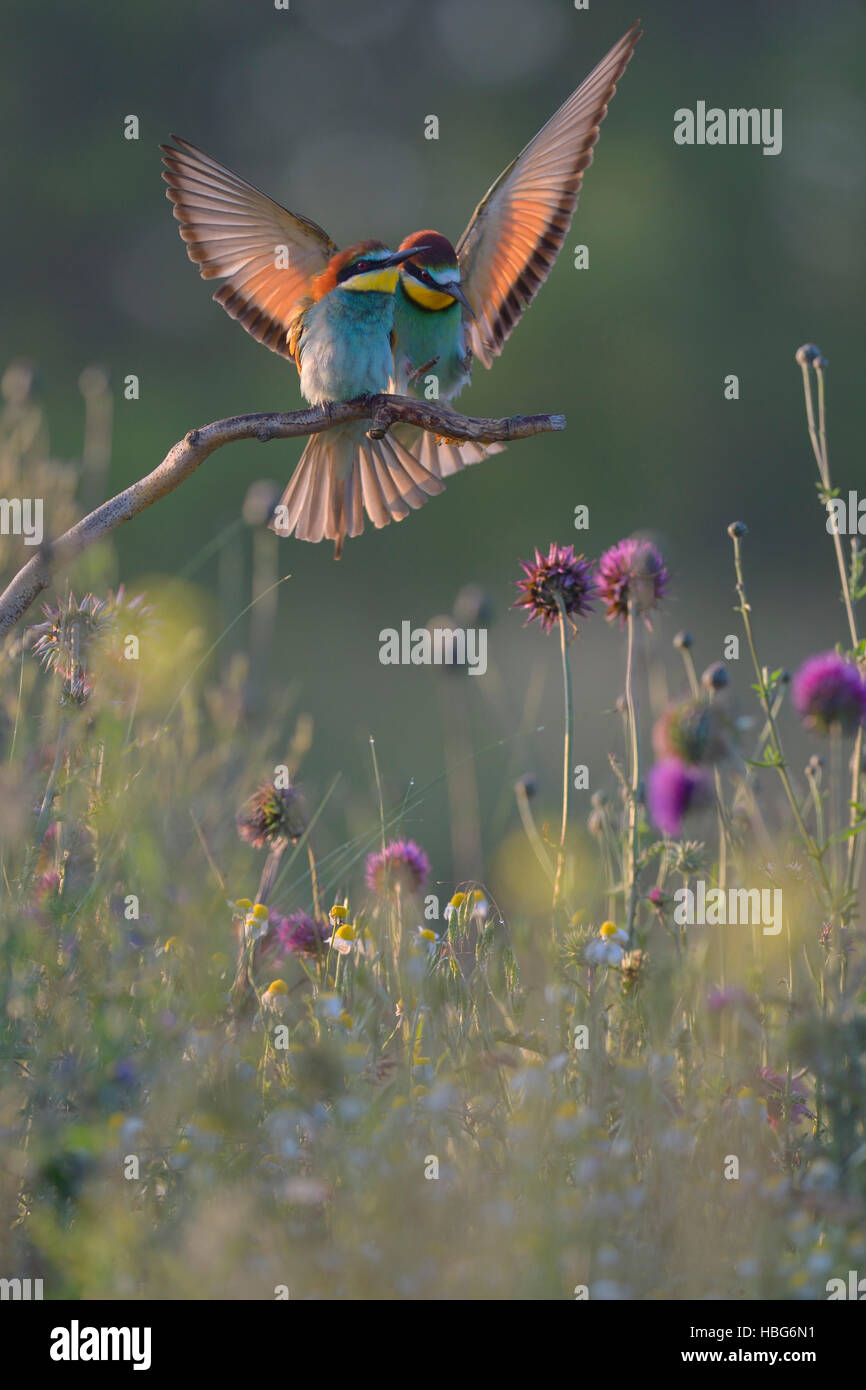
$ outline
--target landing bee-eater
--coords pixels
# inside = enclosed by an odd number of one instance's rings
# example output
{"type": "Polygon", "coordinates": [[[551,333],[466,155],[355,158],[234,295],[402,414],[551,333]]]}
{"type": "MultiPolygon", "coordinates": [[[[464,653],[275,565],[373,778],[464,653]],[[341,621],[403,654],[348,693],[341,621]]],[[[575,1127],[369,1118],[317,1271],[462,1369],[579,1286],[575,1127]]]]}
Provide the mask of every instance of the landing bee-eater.
{"type": "MultiPolygon", "coordinates": [[[[399,250],[414,253],[400,265],[394,324],[396,340],[394,390],[401,394],[424,395],[429,374],[436,376],[439,398],[452,402],[469,382],[473,356],[489,368],[518,321],[546,279],[567,236],[577,204],[584,170],[591,162],[601,122],[641,33],[637,24],[624,35],[494,183],[476,209],[456,248],[441,233],[427,229],[405,238],[399,250]]],[[[497,450],[500,446],[437,444],[427,434],[413,446],[423,464],[443,478],[497,450]]],[[[412,441],[415,433],[401,427],[398,437],[412,441]]]]}
{"type": "MultiPolygon", "coordinates": [[[[163,146],[164,176],[188,252],[204,278],[226,277],[214,298],[258,340],[296,363],[302,394],[312,405],[386,391],[395,370],[391,340],[398,269],[411,251],[392,252],[380,242],[367,239],[340,252],[320,226],[285,209],[185,141],[173,136],[175,147],[163,146]]],[[[338,557],[345,537],[362,533],[365,511],[377,528],[401,519],[444,487],[398,438],[368,439],[363,420],[338,427],[311,437],[270,524],[277,533],[311,541],[334,540],[338,557]]]]}
{"type": "MultiPolygon", "coordinates": [[[[426,371],[436,373],[440,398],[453,400],[469,381],[473,356],[488,368],[549,273],[566,237],[607,106],[641,33],[634,25],[496,181],[480,203],[456,248],[439,232],[416,232],[394,253],[377,241],[360,242],[341,252],[317,223],[291,212],[188,143],[174,136],[175,146],[162,146],[168,192],[190,257],[204,278],[224,279],[213,297],[259,341],[296,363],[303,395],[313,404],[388,390],[423,396],[426,371]]],[[[383,440],[370,441],[362,421],[311,436],[271,524],[278,533],[312,541],[334,539],[338,556],[345,537],[362,533],[365,511],[377,528],[401,519],[443,489],[442,479],[503,446],[436,442],[430,433],[396,425],[383,440]]]]}

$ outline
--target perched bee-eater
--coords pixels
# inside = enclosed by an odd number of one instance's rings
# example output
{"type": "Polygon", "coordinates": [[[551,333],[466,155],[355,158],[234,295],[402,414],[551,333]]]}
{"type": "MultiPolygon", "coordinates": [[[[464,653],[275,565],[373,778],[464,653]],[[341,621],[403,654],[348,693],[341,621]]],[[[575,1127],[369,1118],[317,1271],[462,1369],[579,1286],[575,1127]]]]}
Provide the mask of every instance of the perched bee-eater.
{"type": "MultiPolygon", "coordinates": [[[[414,252],[400,267],[394,325],[396,340],[394,390],[403,394],[424,396],[428,375],[436,376],[439,398],[452,402],[469,382],[473,356],[489,367],[547,277],[565,240],[576,208],[584,170],[591,162],[601,122],[642,31],[635,25],[610,51],[493,184],[474,213],[456,248],[440,233],[426,229],[404,239],[399,250],[414,252]]],[[[422,462],[440,477],[448,476],[503,446],[436,444],[427,434],[414,448],[422,462]]],[[[412,441],[416,435],[401,426],[398,437],[412,441]]]]}
{"type": "MultiPolygon", "coordinates": [[[[566,237],[607,106],[641,33],[634,25],[489,189],[455,249],[440,232],[415,232],[393,253],[378,241],[363,241],[341,252],[317,223],[291,212],[184,140],[163,148],[167,187],[188,253],[204,277],[225,279],[213,297],[259,341],[296,363],[304,397],[315,404],[389,390],[424,396],[426,375],[435,373],[440,398],[452,401],[468,383],[473,356],[488,368],[549,273],[566,237]]],[[[382,440],[370,441],[362,421],[311,436],[271,524],[278,533],[312,541],[334,539],[338,556],[345,537],[362,533],[365,511],[377,528],[401,519],[443,488],[442,479],[503,446],[438,442],[429,432],[398,424],[382,440]]]]}
{"type": "MultiPolygon", "coordinates": [[[[312,405],[386,391],[394,372],[392,332],[398,268],[411,252],[392,252],[379,241],[367,240],[340,251],[317,224],[289,212],[187,142],[174,137],[176,147],[163,146],[164,176],[189,255],[205,278],[228,277],[213,297],[259,341],[296,362],[302,394],[312,405]]],[[[310,438],[271,523],[277,533],[311,541],[333,539],[339,556],[345,536],[357,536],[364,528],[364,510],[377,528],[404,517],[444,487],[397,437],[369,440],[365,421],[335,427],[310,438]]]]}

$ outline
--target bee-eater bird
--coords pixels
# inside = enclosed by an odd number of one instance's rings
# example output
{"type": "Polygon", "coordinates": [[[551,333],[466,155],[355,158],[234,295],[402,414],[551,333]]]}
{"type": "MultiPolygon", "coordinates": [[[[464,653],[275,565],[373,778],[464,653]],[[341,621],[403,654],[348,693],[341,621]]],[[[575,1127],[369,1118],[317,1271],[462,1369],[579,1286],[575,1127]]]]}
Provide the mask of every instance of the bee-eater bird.
{"type": "MultiPolygon", "coordinates": [[[[494,183],[476,209],[456,248],[439,232],[424,229],[403,240],[400,251],[414,250],[400,267],[395,309],[395,374],[391,388],[402,394],[423,396],[429,373],[437,378],[439,397],[450,402],[469,384],[473,356],[489,368],[518,321],[546,279],[567,236],[577,204],[584,170],[589,166],[607,108],[641,34],[638,24],[624,35],[494,183]]],[[[444,478],[503,446],[436,444],[428,433],[418,442],[413,431],[401,426],[397,437],[413,443],[414,451],[429,470],[444,478]]]]}
{"type": "MultiPolygon", "coordinates": [[[[439,397],[451,402],[468,383],[474,356],[489,368],[550,271],[568,233],[581,186],[608,105],[641,33],[636,24],[613,48],[496,181],[480,203],[456,248],[439,232],[415,232],[394,254],[379,242],[361,242],[341,252],[318,224],[286,209],[183,139],[163,148],[164,176],[188,253],[203,277],[225,280],[213,297],[259,341],[296,363],[303,396],[315,404],[389,390],[423,397],[427,372],[437,375],[439,397]]],[[[396,425],[383,440],[370,441],[361,421],[310,438],[270,526],[280,534],[311,541],[334,539],[338,556],[345,537],[362,533],[365,511],[377,528],[401,519],[443,489],[442,479],[500,449],[502,445],[453,444],[408,426],[396,425]]]]}
{"type": "MultiPolygon", "coordinates": [[[[290,212],[185,141],[173,136],[176,147],[163,146],[164,177],[188,252],[204,278],[228,277],[213,297],[259,341],[296,362],[302,394],[312,405],[386,391],[394,370],[391,336],[399,265],[411,252],[393,252],[376,240],[363,241],[340,251],[318,224],[290,212]]],[[[333,539],[338,557],[345,537],[363,531],[365,510],[377,528],[402,519],[444,487],[398,438],[368,439],[364,421],[339,426],[310,438],[270,525],[277,533],[311,541],[333,539]]]]}

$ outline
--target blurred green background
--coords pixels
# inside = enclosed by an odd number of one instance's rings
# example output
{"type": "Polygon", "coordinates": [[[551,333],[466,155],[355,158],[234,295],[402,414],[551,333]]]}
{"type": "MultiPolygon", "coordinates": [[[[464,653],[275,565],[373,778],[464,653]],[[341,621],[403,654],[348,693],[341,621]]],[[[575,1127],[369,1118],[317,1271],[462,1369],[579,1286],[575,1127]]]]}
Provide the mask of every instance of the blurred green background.
{"type": "MultiPolygon", "coordinates": [[[[273,709],[276,687],[292,685],[315,723],[315,743],[303,776],[315,793],[339,770],[365,800],[372,778],[367,737],[375,734],[389,799],[434,778],[470,744],[476,750],[483,844],[488,857],[515,818],[507,790],[515,774],[537,771],[542,802],[555,808],[561,736],[556,638],[525,631],[510,605],[520,558],[556,539],[595,555],[624,534],[647,529],[663,547],[674,572],[670,601],[656,629],[671,691],[682,685],[670,639],[679,627],[694,632],[698,669],[721,656],[723,635],[737,631],[727,523],[745,519],[751,596],[767,662],[788,666],[846,636],[832,551],[817,502],[794,349],[814,340],[829,358],[830,457],[837,486],[858,486],[864,272],[862,148],[866,15],[859,4],[755,3],[595,3],[584,13],[567,0],[294,0],[285,12],[266,0],[158,0],[115,8],[84,0],[65,11],[6,2],[0,71],[3,279],[0,366],[20,357],[36,363],[55,456],[76,460],[82,437],[81,370],[94,362],[107,369],[117,396],[110,493],[148,472],[186,430],[221,416],[301,405],[294,368],[258,345],[218,308],[187,258],[160,181],[159,143],[176,131],[345,243],[373,234],[395,245],[408,231],[433,224],[456,240],[486,187],[638,16],[646,30],[606,118],[565,253],[490,374],[479,367],[460,408],[478,415],[565,411],[567,432],[528,440],[462,477],[408,521],[350,542],[338,566],[330,547],[260,538],[260,574],[293,576],[279,590],[268,667],[253,695],[258,710],[273,709]],[[379,629],[447,612],[463,584],[481,583],[496,611],[489,634],[491,671],[483,680],[378,664],[379,629]],[[673,143],[674,110],[696,104],[784,108],[783,153],[772,159],[756,147],[682,148],[673,143]],[[125,402],[119,388],[128,372],[140,376],[141,400],[125,402]],[[576,504],[590,506],[590,532],[573,531],[576,504]],[[576,271],[569,251],[588,244],[590,269],[576,271]],[[723,399],[726,374],[739,375],[740,400],[723,399]],[[424,140],[424,117],[439,115],[440,140],[424,140]],[[123,139],[126,115],[139,116],[140,140],[123,139]]],[[[252,481],[289,479],[302,442],[225,447],[176,493],[114,535],[113,577],[134,589],[143,577],[184,571],[212,597],[208,620],[214,639],[251,599],[253,537],[248,526],[231,528],[221,551],[200,563],[202,550],[237,519],[252,481]]],[[[620,737],[612,708],[622,685],[622,640],[596,616],[573,649],[577,715],[576,760],[589,763],[593,788],[610,781],[604,750],[620,737]]],[[[408,828],[431,849],[442,878],[449,850],[442,783],[408,828]]],[[[246,618],[220,644],[220,660],[251,641],[246,618]]],[[[3,539],[3,576],[28,553],[3,539]]],[[[734,681],[744,700],[752,677],[741,662],[734,681]]]]}

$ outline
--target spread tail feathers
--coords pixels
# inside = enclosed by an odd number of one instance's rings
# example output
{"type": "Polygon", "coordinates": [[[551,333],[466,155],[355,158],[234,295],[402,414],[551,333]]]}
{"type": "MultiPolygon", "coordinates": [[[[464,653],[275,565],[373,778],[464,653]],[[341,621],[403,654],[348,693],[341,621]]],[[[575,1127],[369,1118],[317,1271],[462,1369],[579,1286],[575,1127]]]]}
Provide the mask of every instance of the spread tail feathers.
{"type": "Polygon", "coordinates": [[[335,542],[335,557],[339,558],[345,536],[354,537],[363,533],[365,512],[377,529],[401,519],[445,488],[440,478],[401,442],[390,434],[379,440],[368,439],[363,425],[330,430],[311,437],[269,525],[279,536],[295,535],[297,539],[316,542],[329,538],[335,542]]]}
{"type": "Polygon", "coordinates": [[[436,478],[445,479],[461,471],[466,467],[481,462],[489,456],[503,451],[506,446],[501,443],[482,444],[469,441],[461,443],[441,442],[429,431],[420,431],[411,426],[399,425],[392,429],[391,434],[412,450],[422,466],[436,478]]]}

